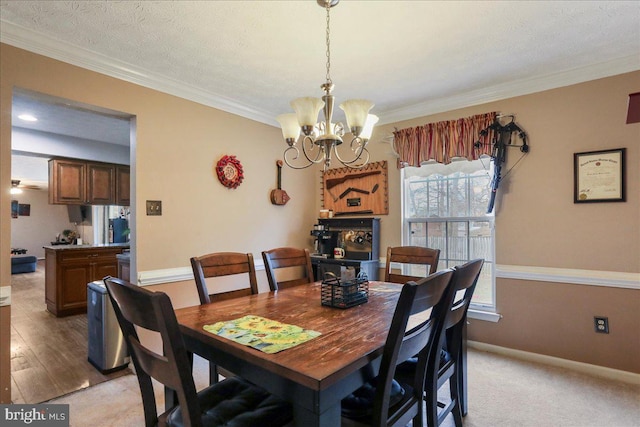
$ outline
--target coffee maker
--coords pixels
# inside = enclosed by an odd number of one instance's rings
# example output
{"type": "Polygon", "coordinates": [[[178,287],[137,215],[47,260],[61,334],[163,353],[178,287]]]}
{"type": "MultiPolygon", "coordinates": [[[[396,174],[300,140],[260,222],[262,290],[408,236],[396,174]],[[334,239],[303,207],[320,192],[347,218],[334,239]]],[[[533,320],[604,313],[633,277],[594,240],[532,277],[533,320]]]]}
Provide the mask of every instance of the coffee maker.
{"type": "Polygon", "coordinates": [[[310,234],[314,237],[314,256],[317,256],[327,258],[333,258],[333,253],[334,249],[338,244],[339,231],[329,231],[325,225],[316,224],[310,234]]]}

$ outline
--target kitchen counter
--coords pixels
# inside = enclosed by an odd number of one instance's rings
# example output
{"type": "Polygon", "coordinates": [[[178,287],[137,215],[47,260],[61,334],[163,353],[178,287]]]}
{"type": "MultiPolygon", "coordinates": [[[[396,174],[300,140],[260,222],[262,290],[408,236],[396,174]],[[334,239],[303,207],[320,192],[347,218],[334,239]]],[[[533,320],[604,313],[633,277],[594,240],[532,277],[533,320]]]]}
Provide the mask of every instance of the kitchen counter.
{"type": "Polygon", "coordinates": [[[97,280],[101,280],[106,276],[118,276],[117,256],[130,247],[129,243],[115,243],[113,244],[85,245],[60,245],[44,246],[45,252],[45,299],[48,311],[59,317],[87,312],[87,284],[97,280]]]}
{"type": "Polygon", "coordinates": [[[44,249],[52,250],[56,251],[69,250],[90,249],[103,248],[118,248],[127,249],[130,247],[130,243],[128,242],[126,243],[117,243],[101,244],[91,245],[87,244],[79,245],[63,244],[51,245],[43,246],[44,249]]]}

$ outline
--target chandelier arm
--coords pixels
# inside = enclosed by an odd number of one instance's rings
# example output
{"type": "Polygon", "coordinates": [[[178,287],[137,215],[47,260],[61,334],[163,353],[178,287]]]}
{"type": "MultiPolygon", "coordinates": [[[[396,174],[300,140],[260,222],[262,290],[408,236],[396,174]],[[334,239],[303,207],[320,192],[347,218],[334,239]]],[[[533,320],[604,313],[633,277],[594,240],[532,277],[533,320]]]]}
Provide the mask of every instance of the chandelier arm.
{"type": "Polygon", "coordinates": [[[296,166],[289,161],[288,156],[292,151],[293,149],[294,156],[292,160],[293,161],[295,161],[299,156],[299,152],[298,148],[294,146],[290,146],[284,151],[283,156],[284,160],[287,165],[288,166],[293,169],[298,169],[298,170],[307,168],[313,165],[313,162],[309,162],[309,163],[303,166],[296,166]]]}
{"type": "Polygon", "coordinates": [[[351,141],[350,146],[353,147],[354,143],[358,145],[354,151],[358,154],[356,156],[354,159],[347,161],[343,160],[340,156],[336,146],[334,146],[334,152],[337,158],[341,163],[345,165],[349,165],[355,163],[361,158],[363,153],[366,152],[367,154],[367,161],[364,162],[363,167],[368,161],[369,157],[369,153],[366,148],[366,144],[358,136],[351,141]]]}
{"type": "Polygon", "coordinates": [[[313,138],[310,136],[304,136],[301,144],[303,153],[307,160],[315,165],[323,161],[324,155],[324,148],[322,145],[318,145],[318,153],[313,160],[309,154],[313,152],[315,143],[313,138]],[[308,143],[309,149],[308,153],[306,147],[308,143]]]}
{"type": "Polygon", "coordinates": [[[345,166],[355,168],[361,168],[368,164],[370,158],[370,154],[366,148],[363,148],[360,152],[357,157],[350,161],[343,161],[339,156],[336,150],[336,158],[345,166]],[[360,160],[362,160],[362,163],[352,166],[356,162],[360,160]]]}
{"type": "Polygon", "coordinates": [[[302,148],[302,153],[307,162],[307,163],[300,166],[295,165],[292,163],[300,158],[300,149],[294,144],[290,146],[284,151],[283,155],[285,163],[290,167],[294,169],[304,169],[316,164],[318,164],[324,161],[324,146],[318,146],[318,152],[314,159],[310,154],[314,149],[314,140],[309,136],[304,136],[301,142],[302,148]]]}

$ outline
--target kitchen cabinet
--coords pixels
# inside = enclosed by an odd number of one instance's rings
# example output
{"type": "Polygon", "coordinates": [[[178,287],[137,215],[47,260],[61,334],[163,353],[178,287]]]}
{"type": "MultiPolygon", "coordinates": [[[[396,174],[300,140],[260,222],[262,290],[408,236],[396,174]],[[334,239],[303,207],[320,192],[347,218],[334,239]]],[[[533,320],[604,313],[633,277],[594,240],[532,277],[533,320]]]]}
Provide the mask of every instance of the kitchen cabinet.
{"type": "Polygon", "coordinates": [[[130,206],[130,190],[129,185],[130,170],[129,166],[98,162],[92,162],[80,160],[58,158],[49,161],[49,204],[112,205],[130,206]]]}
{"type": "Polygon", "coordinates": [[[85,204],[87,198],[86,193],[86,173],[87,166],[86,162],[67,159],[54,159],[49,161],[49,204],[85,204]]]}
{"type": "Polygon", "coordinates": [[[116,255],[129,247],[124,245],[108,246],[70,246],[45,246],[45,298],[47,310],[59,317],[87,312],[87,284],[93,281],[102,279],[106,276],[117,277],[118,271],[116,255]]]}
{"type": "Polygon", "coordinates": [[[116,167],[116,205],[123,206],[130,206],[130,166],[118,165],[116,167]]]}
{"type": "Polygon", "coordinates": [[[87,186],[86,190],[87,194],[86,203],[92,205],[115,205],[115,172],[116,166],[112,164],[100,163],[92,163],[87,163],[87,186]]]}

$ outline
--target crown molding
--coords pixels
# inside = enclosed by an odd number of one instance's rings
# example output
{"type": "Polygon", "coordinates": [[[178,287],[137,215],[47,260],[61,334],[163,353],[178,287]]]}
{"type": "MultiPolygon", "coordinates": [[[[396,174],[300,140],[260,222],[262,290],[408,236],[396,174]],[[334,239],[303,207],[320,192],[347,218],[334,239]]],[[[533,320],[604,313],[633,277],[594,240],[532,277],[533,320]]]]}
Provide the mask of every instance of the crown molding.
{"type": "Polygon", "coordinates": [[[133,64],[114,59],[90,50],[71,45],[5,21],[0,20],[0,42],[38,54],[112,77],[175,96],[270,125],[275,126],[276,122],[272,115],[264,111],[257,110],[249,106],[242,104],[216,93],[206,92],[201,89],[161,75],[152,73],[133,64]]]}
{"type": "MultiPolygon", "coordinates": [[[[5,21],[0,20],[0,42],[132,83],[192,101],[269,125],[277,126],[275,119],[270,113],[240,103],[216,93],[206,92],[201,89],[167,77],[149,72],[135,65],[114,59],[98,53],[71,45],[5,21]]],[[[637,54],[597,64],[531,78],[506,83],[420,103],[397,109],[380,112],[380,125],[398,122],[428,115],[486,103],[556,88],[633,71],[640,70],[640,58],[637,54]]]]}
{"type": "Polygon", "coordinates": [[[518,80],[442,98],[431,100],[405,107],[383,112],[379,124],[387,124],[424,116],[487,103],[543,91],[571,85],[634,71],[640,70],[640,55],[632,55],[597,64],[531,78],[518,80]]]}

